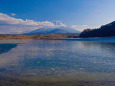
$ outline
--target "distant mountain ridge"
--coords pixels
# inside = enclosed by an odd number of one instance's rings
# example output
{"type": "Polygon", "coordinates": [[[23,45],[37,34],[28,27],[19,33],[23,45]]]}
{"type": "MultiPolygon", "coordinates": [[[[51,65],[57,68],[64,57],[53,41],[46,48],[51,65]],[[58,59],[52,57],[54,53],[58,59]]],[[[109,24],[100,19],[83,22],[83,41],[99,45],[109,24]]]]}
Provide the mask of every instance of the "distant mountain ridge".
{"type": "Polygon", "coordinates": [[[61,33],[66,34],[70,33],[64,30],[58,29],[56,29],[51,31],[50,30],[49,34],[53,33],[58,34],[63,34],[61,33]]]}
{"type": "Polygon", "coordinates": [[[52,34],[50,33],[57,34],[79,34],[81,32],[79,31],[78,31],[72,28],[63,27],[60,27],[56,28],[43,28],[37,29],[28,33],[23,33],[27,35],[31,35],[44,34],[52,34]]]}
{"type": "Polygon", "coordinates": [[[112,22],[108,24],[104,25],[103,24],[100,28],[94,29],[86,29],[80,33],[80,37],[106,37],[115,36],[115,21],[112,22]]]}

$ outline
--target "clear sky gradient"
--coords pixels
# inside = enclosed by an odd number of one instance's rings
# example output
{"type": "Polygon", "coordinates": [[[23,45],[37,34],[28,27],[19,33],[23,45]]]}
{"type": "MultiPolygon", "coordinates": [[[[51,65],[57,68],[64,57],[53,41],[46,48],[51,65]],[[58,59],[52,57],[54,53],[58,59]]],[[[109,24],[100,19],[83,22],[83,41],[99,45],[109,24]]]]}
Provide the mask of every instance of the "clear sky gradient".
{"type": "Polygon", "coordinates": [[[8,15],[11,16],[11,13],[17,14],[13,16],[18,19],[20,19],[19,18],[24,20],[27,19],[38,21],[50,21],[52,22],[56,20],[62,21],[65,24],[69,26],[74,25],[87,25],[93,27],[93,28],[101,26],[101,25],[109,23],[115,20],[115,0],[0,0],[0,13],[3,13],[8,15]]]}

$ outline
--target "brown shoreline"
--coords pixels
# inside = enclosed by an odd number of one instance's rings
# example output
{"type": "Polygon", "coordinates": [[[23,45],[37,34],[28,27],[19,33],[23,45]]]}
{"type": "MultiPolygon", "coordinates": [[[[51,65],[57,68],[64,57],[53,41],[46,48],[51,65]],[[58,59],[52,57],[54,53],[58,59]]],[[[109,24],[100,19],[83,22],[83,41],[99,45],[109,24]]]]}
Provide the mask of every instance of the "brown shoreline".
{"type": "MultiPolygon", "coordinates": [[[[4,34],[0,34],[0,40],[10,39],[8,40],[15,39],[57,39],[70,38],[105,38],[103,37],[79,37],[79,34],[46,34],[45,36],[45,34],[31,35],[23,35],[19,34],[21,35],[16,35],[4,34]]],[[[107,37],[110,38],[115,38],[115,36],[109,36],[111,37],[107,37]]]]}
{"type": "Polygon", "coordinates": [[[45,35],[41,34],[37,35],[2,35],[4,34],[0,35],[0,40],[9,39],[55,39],[68,38],[78,38],[78,34],[62,34],[64,35],[60,34],[49,34],[45,35]]]}

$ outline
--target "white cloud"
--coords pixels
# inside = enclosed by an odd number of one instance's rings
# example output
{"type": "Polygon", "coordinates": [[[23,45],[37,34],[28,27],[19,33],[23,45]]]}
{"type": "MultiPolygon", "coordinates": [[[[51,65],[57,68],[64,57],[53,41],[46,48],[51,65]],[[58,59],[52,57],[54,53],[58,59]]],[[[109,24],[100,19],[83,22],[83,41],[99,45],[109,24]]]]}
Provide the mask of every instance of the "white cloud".
{"type": "Polygon", "coordinates": [[[60,21],[54,21],[53,24],[55,24],[56,27],[66,27],[66,25],[60,21]]]}
{"type": "Polygon", "coordinates": [[[31,31],[36,29],[48,27],[52,28],[59,27],[63,27],[61,26],[65,27],[66,25],[59,21],[56,21],[55,23],[47,21],[40,22],[39,20],[39,22],[32,20],[30,20],[26,19],[26,20],[14,18],[15,17],[11,17],[6,14],[0,13],[0,34],[4,34],[15,33],[22,33],[31,31]]]}
{"type": "MultiPolygon", "coordinates": [[[[15,18],[7,15],[7,14],[0,13],[0,34],[11,34],[9,33],[14,34],[18,34],[33,31],[31,30],[35,30],[41,28],[51,28],[64,27],[68,27],[68,26],[60,21],[48,22],[50,21],[42,21],[44,22],[37,21],[26,19],[27,20],[19,19],[15,18]]],[[[86,25],[72,25],[71,28],[81,31],[88,28],[97,28],[97,27],[86,25]]],[[[14,16],[16,15],[12,13],[12,16],[14,16]]]]}
{"type": "Polygon", "coordinates": [[[13,16],[17,15],[15,13],[11,13],[12,17],[13,16]]]}

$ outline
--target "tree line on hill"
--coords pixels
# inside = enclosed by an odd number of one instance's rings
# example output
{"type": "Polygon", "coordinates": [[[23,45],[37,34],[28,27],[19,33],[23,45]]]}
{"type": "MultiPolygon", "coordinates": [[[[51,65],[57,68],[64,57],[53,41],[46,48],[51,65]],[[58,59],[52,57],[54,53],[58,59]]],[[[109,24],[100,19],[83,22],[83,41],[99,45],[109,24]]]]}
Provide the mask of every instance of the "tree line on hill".
{"type": "Polygon", "coordinates": [[[84,37],[82,38],[89,37],[108,37],[115,36],[115,21],[113,22],[112,22],[108,24],[104,25],[99,28],[95,29],[85,29],[80,33],[79,37],[84,37]]]}

